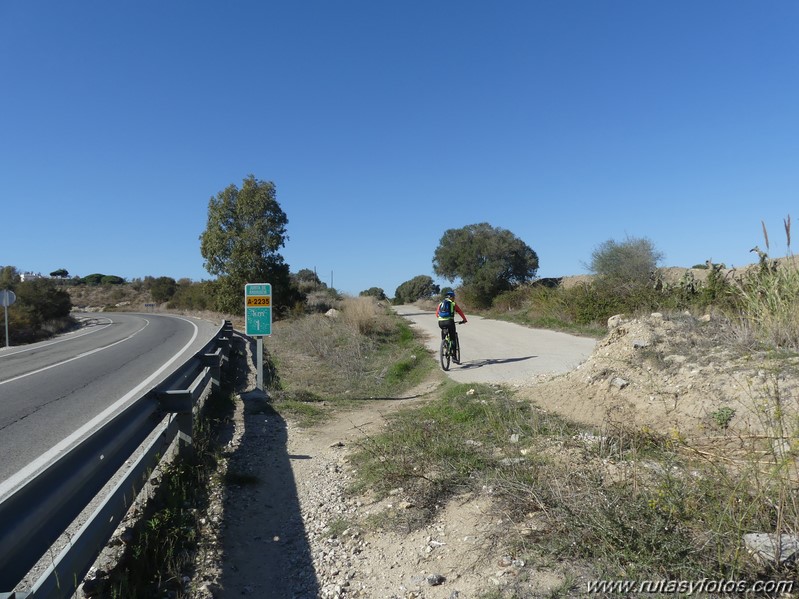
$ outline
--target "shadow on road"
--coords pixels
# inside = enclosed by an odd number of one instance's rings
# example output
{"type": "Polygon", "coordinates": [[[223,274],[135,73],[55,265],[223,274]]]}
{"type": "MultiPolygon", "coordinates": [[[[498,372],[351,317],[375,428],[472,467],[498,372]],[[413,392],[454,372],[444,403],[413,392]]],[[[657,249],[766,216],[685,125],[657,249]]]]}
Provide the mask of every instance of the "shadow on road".
{"type": "Polygon", "coordinates": [[[477,360],[464,363],[461,365],[461,369],[472,369],[479,368],[487,366],[519,362],[539,357],[537,356],[526,356],[528,357],[510,358],[477,360]]]}
{"type": "MultiPolygon", "coordinates": [[[[288,454],[288,437],[286,421],[269,405],[263,392],[256,390],[242,394],[244,429],[239,445],[229,460],[227,474],[227,494],[225,502],[221,588],[216,597],[230,598],[245,595],[278,599],[298,597],[317,597],[320,592],[308,543],[291,462],[295,460],[309,460],[312,456],[288,454]]],[[[252,356],[255,351],[254,343],[247,355],[252,356]]]]}

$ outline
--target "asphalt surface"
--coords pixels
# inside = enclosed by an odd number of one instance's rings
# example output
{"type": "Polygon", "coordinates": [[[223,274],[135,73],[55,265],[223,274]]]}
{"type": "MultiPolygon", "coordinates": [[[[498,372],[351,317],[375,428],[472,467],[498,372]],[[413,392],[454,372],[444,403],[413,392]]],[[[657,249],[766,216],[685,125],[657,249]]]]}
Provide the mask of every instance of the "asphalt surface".
{"type": "MultiPolygon", "coordinates": [[[[461,365],[452,364],[448,373],[451,378],[462,383],[474,382],[487,383],[530,384],[543,375],[563,373],[574,369],[591,355],[596,345],[596,340],[543,329],[534,329],[511,323],[466,314],[468,323],[457,327],[461,350],[461,365]]],[[[415,327],[426,335],[426,346],[434,352],[437,361],[440,342],[440,330],[434,312],[422,310],[412,304],[394,307],[395,311],[409,320],[415,327]]]]}
{"type": "Polygon", "coordinates": [[[0,349],[0,492],[1,496],[8,478],[36,459],[72,443],[79,430],[84,435],[163,379],[204,345],[219,327],[208,322],[171,315],[104,313],[84,316],[84,326],[78,331],[45,342],[0,349]]]}

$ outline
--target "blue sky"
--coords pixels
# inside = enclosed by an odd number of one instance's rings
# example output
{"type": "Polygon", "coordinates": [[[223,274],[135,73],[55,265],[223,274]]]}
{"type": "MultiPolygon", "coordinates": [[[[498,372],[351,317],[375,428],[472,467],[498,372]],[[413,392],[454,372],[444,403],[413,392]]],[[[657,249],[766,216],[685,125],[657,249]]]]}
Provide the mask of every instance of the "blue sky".
{"type": "Polygon", "coordinates": [[[767,224],[773,257],[787,253],[782,219],[799,215],[799,6],[795,0],[630,0],[384,1],[370,0],[59,2],[0,0],[0,264],[45,273],[64,267],[73,275],[113,274],[132,279],[150,275],[209,280],[199,249],[210,197],[250,175],[276,183],[277,198],[288,217],[288,241],[281,252],[293,271],[315,268],[322,280],[351,295],[376,285],[392,297],[399,284],[419,274],[432,275],[432,256],[445,230],[483,222],[512,231],[538,253],[541,277],[583,274],[594,249],[605,240],[647,236],[664,255],[663,266],[689,266],[711,259],[735,267],[755,261],[748,250],[763,243],[761,220],[767,224]]]}

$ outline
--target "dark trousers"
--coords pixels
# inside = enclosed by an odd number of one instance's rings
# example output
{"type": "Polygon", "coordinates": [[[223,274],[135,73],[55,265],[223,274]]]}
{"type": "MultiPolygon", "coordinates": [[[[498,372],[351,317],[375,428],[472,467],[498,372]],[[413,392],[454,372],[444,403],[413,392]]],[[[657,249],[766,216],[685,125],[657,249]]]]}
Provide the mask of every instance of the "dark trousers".
{"type": "Polygon", "coordinates": [[[454,319],[450,319],[448,320],[439,320],[438,323],[441,330],[441,339],[443,340],[447,332],[449,332],[450,336],[453,340],[457,339],[456,325],[454,319]]]}

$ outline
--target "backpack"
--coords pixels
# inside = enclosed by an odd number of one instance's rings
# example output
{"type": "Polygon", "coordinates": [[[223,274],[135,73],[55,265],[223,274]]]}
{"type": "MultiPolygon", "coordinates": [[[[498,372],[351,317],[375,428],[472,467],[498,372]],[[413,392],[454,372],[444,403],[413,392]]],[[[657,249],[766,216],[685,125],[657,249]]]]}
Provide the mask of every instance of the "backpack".
{"type": "Polygon", "coordinates": [[[439,317],[447,318],[454,317],[453,309],[452,307],[454,303],[450,300],[446,299],[439,304],[439,317]]]}

